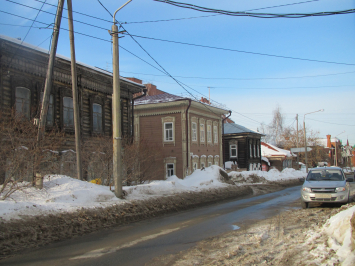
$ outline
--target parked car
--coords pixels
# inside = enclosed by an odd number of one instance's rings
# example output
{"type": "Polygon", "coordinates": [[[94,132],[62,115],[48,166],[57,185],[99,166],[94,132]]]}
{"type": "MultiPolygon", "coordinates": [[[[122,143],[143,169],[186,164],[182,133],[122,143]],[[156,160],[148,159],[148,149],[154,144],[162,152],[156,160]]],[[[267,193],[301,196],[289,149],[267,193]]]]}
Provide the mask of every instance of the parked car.
{"type": "Polygon", "coordinates": [[[355,186],[354,177],[346,177],[342,169],[338,167],[321,167],[310,169],[307,176],[301,189],[301,202],[303,208],[308,208],[309,203],[346,203],[350,202],[354,199],[355,195],[355,186]]]}

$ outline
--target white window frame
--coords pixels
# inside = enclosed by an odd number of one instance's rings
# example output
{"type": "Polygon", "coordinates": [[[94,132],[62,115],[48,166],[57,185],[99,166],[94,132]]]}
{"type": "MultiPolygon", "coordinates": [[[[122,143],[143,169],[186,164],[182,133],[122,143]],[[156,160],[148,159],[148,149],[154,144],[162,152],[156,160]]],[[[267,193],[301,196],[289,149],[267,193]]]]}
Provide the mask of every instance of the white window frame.
{"type": "Polygon", "coordinates": [[[205,163],[200,163],[200,169],[205,168],[205,163]]]}
{"type": "Polygon", "coordinates": [[[249,143],[250,157],[251,159],[253,157],[252,152],[252,145],[253,144],[249,143]]]}
{"type": "Polygon", "coordinates": [[[215,124],[213,127],[214,144],[217,144],[218,142],[218,128],[215,124]]]}
{"type": "Polygon", "coordinates": [[[212,143],[212,126],[208,124],[207,125],[207,141],[208,143],[212,143]]]}
{"type": "Polygon", "coordinates": [[[197,170],[197,163],[195,161],[193,164],[193,169],[194,171],[197,170]]]}
{"type": "Polygon", "coordinates": [[[205,142],[205,125],[204,123],[200,123],[200,142],[203,143],[205,142]]]}
{"type": "Polygon", "coordinates": [[[167,142],[174,142],[174,123],[172,122],[164,122],[164,141],[167,142]],[[167,135],[167,131],[171,132],[171,140],[169,135],[168,137],[167,135]],[[171,125],[171,129],[167,129],[166,127],[167,125],[171,125]]]}
{"type": "Polygon", "coordinates": [[[256,155],[256,146],[257,145],[253,144],[253,156],[255,159],[256,155]]]}
{"type": "Polygon", "coordinates": [[[175,172],[175,164],[173,163],[167,163],[166,166],[166,176],[167,178],[170,177],[174,175],[176,175],[175,172]],[[171,167],[172,165],[172,169],[171,167]]]}
{"type": "Polygon", "coordinates": [[[192,122],[192,141],[195,141],[196,143],[197,139],[197,124],[196,122],[192,122]]]}
{"type": "Polygon", "coordinates": [[[238,145],[236,144],[230,144],[230,157],[233,158],[237,158],[238,156],[238,145]],[[232,150],[235,149],[235,156],[232,155],[232,150]]]}
{"type": "Polygon", "coordinates": [[[212,166],[212,162],[208,162],[208,167],[212,166]]]}

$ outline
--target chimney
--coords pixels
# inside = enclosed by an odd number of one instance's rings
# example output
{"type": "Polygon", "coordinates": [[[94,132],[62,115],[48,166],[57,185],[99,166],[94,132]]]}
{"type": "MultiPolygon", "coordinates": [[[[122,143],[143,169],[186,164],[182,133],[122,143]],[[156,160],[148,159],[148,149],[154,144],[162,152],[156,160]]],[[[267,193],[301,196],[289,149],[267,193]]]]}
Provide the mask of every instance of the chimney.
{"type": "Polygon", "coordinates": [[[331,148],[331,135],[326,135],[327,139],[327,147],[330,148],[331,148]]]}
{"type": "Polygon", "coordinates": [[[156,85],[154,85],[150,83],[147,84],[144,84],[146,88],[148,91],[147,90],[147,95],[150,96],[162,94],[166,93],[162,91],[157,89],[156,85]]]}
{"type": "Polygon", "coordinates": [[[142,84],[142,80],[132,77],[124,77],[127,79],[137,83],[142,84]]]}

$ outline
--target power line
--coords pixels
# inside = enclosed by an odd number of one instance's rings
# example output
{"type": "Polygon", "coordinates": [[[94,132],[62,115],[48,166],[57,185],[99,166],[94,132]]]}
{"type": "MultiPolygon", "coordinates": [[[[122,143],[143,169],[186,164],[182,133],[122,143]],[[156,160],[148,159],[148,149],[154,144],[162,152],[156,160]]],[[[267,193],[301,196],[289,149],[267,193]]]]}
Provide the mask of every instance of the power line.
{"type": "Polygon", "coordinates": [[[315,62],[333,64],[348,65],[355,66],[355,64],[338,62],[320,60],[303,58],[286,56],[270,54],[255,52],[240,50],[228,48],[218,47],[199,44],[195,44],[177,41],[166,40],[157,38],[143,36],[135,35],[131,35],[138,38],[148,39],[158,41],[167,42],[185,45],[213,49],[242,53],[249,54],[266,56],[280,58],[297,60],[315,62]]]}
{"type": "MultiPolygon", "coordinates": [[[[216,15],[211,15],[199,16],[183,18],[170,19],[166,19],[147,21],[130,22],[126,22],[123,24],[129,24],[146,23],[165,22],[171,21],[188,20],[188,19],[203,18],[208,17],[219,16],[223,14],[214,14],[216,15]]],[[[274,8],[288,6],[307,3],[319,1],[321,0],[309,0],[311,1],[307,1],[294,3],[280,5],[268,7],[258,8],[254,9],[246,10],[243,12],[250,11],[254,11],[258,10],[274,8]]]]}
{"type": "Polygon", "coordinates": [[[310,120],[319,122],[329,124],[339,125],[348,126],[355,126],[355,125],[342,124],[327,122],[318,120],[307,118],[307,120],[310,120]]]}
{"type": "Polygon", "coordinates": [[[328,16],[333,15],[348,14],[355,13],[355,9],[351,9],[338,11],[330,11],[311,13],[292,13],[286,14],[264,13],[256,13],[241,11],[230,11],[203,7],[191,4],[172,1],[170,0],[152,0],[154,1],[172,5],[178,7],[190,9],[202,12],[219,14],[231,16],[237,16],[261,18],[300,18],[311,17],[328,16]]]}
{"type": "MultiPolygon", "coordinates": [[[[315,75],[303,76],[283,77],[268,78],[264,78],[260,77],[261,78],[236,78],[226,77],[222,78],[212,77],[201,77],[195,76],[197,77],[189,76],[174,76],[176,77],[190,79],[195,79],[214,80],[277,80],[292,79],[309,78],[322,77],[329,76],[346,74],[355,73],[355,71],[351,71],[349,72],[334,73],[328,74],[315,75]]],[[[126,71],[123,73],[137,74],[141,75],[156,76],[166,76],[164,75],[148,74],[144,73],[130,72],[126,72],[126,71]]]]}

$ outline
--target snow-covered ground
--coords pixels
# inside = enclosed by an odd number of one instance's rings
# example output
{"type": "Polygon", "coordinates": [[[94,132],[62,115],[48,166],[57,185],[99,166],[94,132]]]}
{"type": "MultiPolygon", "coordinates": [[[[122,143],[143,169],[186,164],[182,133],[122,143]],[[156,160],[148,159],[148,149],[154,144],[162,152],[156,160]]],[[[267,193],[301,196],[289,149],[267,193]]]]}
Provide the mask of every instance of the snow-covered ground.
{"type": "MultiPolygon", "coordinates": [[[[73,212],[82,208],[89,208],[106,207],[124,203],[131,200],[141,200],[154,197],[160,197],[173,194],[192,191],[200,191],[206,189],[226,187],[227,186],[232,186],[221,181],[219,172],[220,168],[216,166],[212,166],[202,170],[196,170],[194,173],[182,180],[175,176],[173,176],[163,181],[153,181],[148,184],[126,187],[124,189],[127,193],[126,199],[122,200],[115,197],[114,193],[108,187],[74,179],[70,177],[61,175],[49,175],[44,177],[44,189],[37,189],[33,187],[28,183],[22,183],[20,187],[8,197],[0,201],[0,220],[4,221],[12,219],[20,219],[24,217],[29,216],[52,214],[63,212],[73,212]]],[[[355,259],[355,255],[352,249],[355,243],[351,237],[351,233],[350,219],[355,212],[355,207],[352,207],[330,218],[323,228],[321,228],[315,234],[325,233],[329,235],[328,245],[337,252],[337,255],[344,260],[344,265],[354,265],[355,259]]],[[[268,181],[274,181],[296,179],[304,177],[306,173],[292,169],[285,169],[284,171],[272,170],[268,172],[257,171],[241,172],[232,172],[228,175],[231,177],[241,176],[246,180],[251,176],[258,176],[263,178],[268,181]]],[[[1,199],[6,192],[6,188],[0,196],[1,199]]],[[[318,252],[322,252],[320,248],[318,252]]]]}

